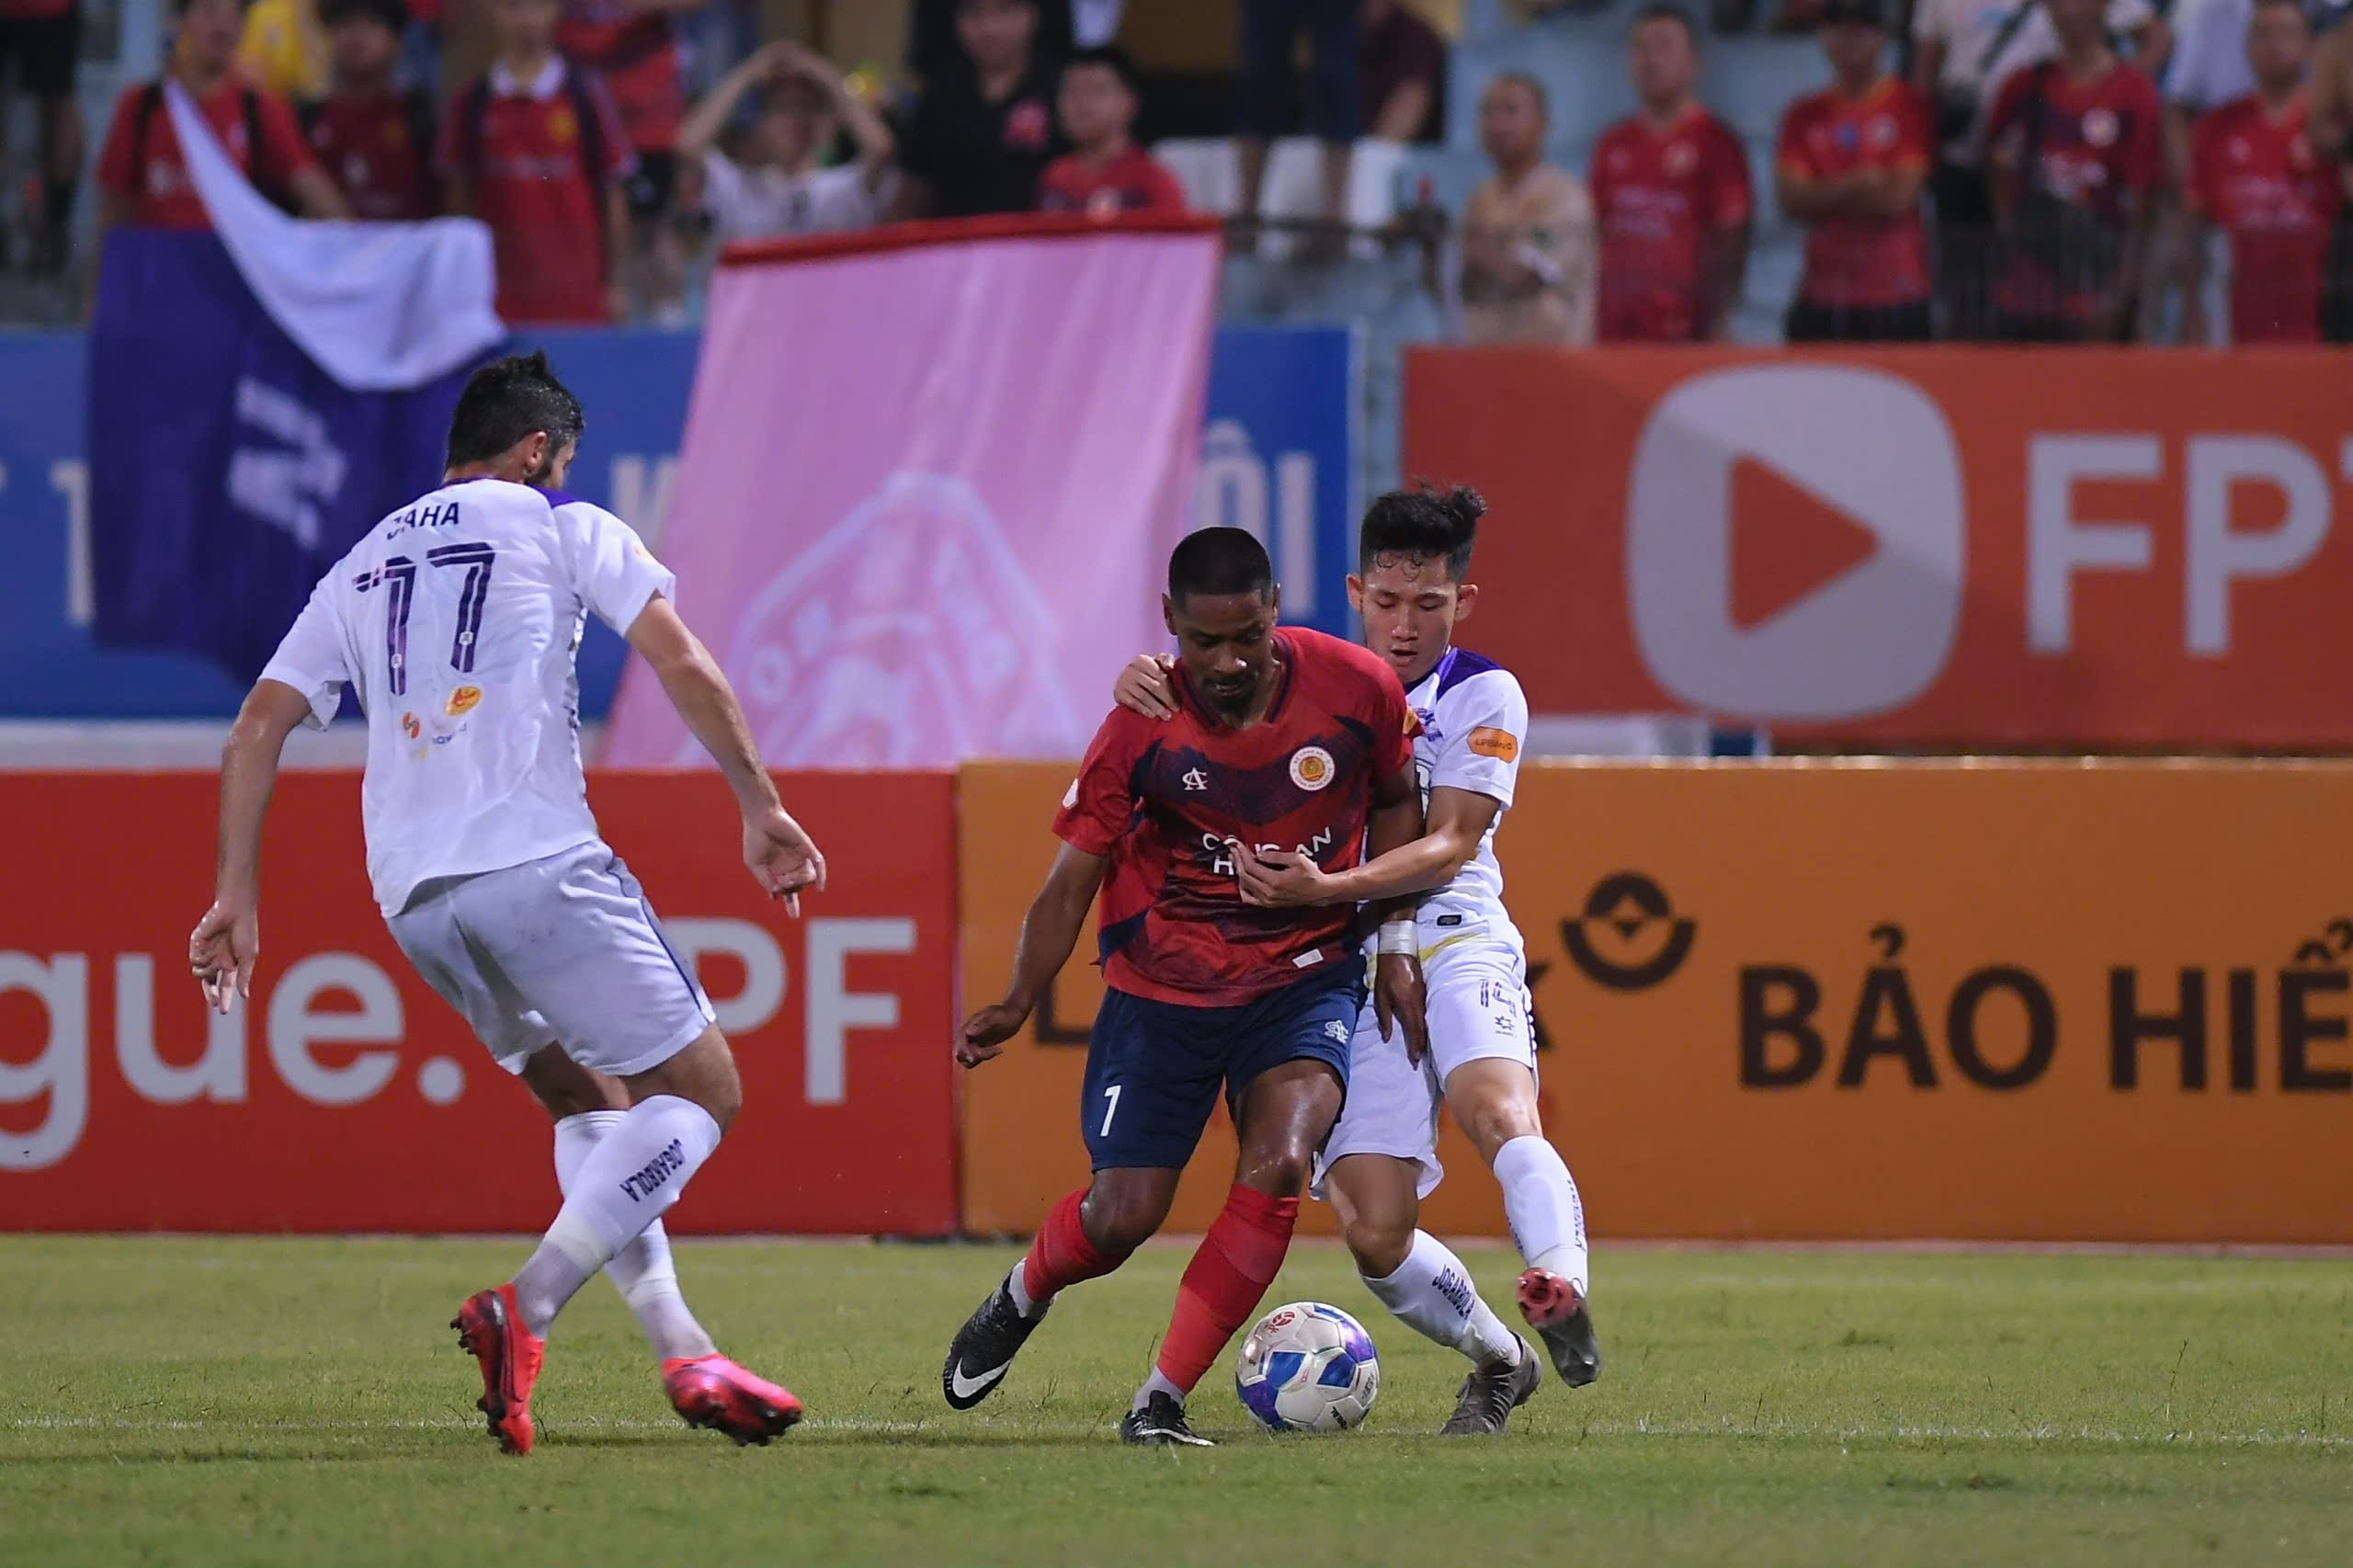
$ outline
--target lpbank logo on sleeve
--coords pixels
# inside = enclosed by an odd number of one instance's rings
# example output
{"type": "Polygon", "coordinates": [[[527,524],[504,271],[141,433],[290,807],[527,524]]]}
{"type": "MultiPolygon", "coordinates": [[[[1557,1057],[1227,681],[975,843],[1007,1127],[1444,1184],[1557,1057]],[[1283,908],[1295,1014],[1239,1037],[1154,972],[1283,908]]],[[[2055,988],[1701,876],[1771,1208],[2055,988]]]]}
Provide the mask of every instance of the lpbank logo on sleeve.
{"type": "Polygon", "coordinates": [[[1627,496],[1627,576],[1634,639],[1655,681],[1677,699],[1699,710],[1768,720],[1825,721],[1863,717],[1900,707],[1925,693],[1945,669],[1960,623],[1965,567],[1963,484],[1951,430],[1938,405],[1907,381],[1882,371],[1850,366],[1756,366],[1709,371],[1674,387],[1652,410],[1635,454],[1627,496]]]}

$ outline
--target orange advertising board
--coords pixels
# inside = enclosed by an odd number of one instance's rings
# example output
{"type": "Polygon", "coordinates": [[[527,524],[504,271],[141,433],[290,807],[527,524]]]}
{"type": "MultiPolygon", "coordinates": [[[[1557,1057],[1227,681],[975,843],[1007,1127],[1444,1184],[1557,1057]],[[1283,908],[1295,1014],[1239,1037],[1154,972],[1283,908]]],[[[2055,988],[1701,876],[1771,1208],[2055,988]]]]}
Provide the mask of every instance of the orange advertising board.
{"type": "Polygon", "coordinates": [[[1863,744],[2341,747],[2353,744],[2353,686],[2331,674],[2353,653],[2343,602],[2353,551],[2353,358],[2324,349],[2157,356],[2130,349],[1745,351],[1674,348],[1594,352],[1440,347],[1412,350],[1406,366],[1405,472],[1477,486],[1492,504],[1473,574],[1512,589],[1481,604],[1480,649],[1518,673],[1538,712],[1694,712],[1761,723],[1789,736],[1863,744]]]}
{"type": "MultiPolygon", "coordinates": [[[[265,842],[261,964],[252,997],[227,1017],[210,1017],[186,968],[186,940],[210,892],[217,781],[208,774],[0,775],[0,816],[16,824],[0,897],[0,1230],[538,1232],[557,1203],[547,1117],[486,1055],[455,1012],[419,980],[380,919],[365,875],[357,774],[290,773],[279,780],[265,842]]],[[[679,1231],[945,1233],[956,1225],[950,992],[953,927],[951,779],[947,774],[785,775],[782,793],[830,857],[831,885],[791,921],[744,870],[734,817],[715,778],[676,773],[593,775],[590,803],[712,999],[743,1072],[745,1106],[718,1154],[672,1215],[679,1231]]]]}
{"type": "MultiPolygon", "coordinates": [[[[2353,767],[2325,764],[1779,764],[1529,766],[1499,841],[1511,907],[1529,941],[1549,1129],[1577,1176],[1597,1237],[2353,1242],[2353,1140],[2344,1135],[2352,1103],[2353,848],[2339,826],[2353,767]]],[[[1098,991],[1082,952],[1027,1035],[965,1081],[964,1217],[976,1232],[1023,1232],[1087,1173],[1075,1122],[1085,1026],[1098,991]]],[[[967,769],[961,781],[965,994],[984,999],[1001,990],[1021,914],[1052,853],[1046,825],[1067,769],[1012,766],[967,769]]],[[[1441,1234],[1503,1234],[1495,1185],[1451,1130],[1440,1149],[1449,1175],[1426,1213],[1441,1234]]],[[[1200,1229],[1230,1178],[1233,1140],[1219,1127],[1196,1160],[1171,1229],[1200,1229]]],[[[1310,1204],[1308,1228],[1330,1229],[1329,1211],[1310,1204]]]]}

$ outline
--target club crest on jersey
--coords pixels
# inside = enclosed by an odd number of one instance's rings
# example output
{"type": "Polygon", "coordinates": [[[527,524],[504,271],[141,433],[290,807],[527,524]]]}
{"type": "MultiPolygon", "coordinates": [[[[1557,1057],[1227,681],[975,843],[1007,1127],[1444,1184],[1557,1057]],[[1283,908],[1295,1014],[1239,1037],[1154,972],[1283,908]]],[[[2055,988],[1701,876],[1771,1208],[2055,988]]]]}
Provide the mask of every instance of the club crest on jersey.
{"type": "Polygon", "coordinates": [[[471,711],[481,702],[483,694],[479,687],[469,685],[457,687],[449,696],[446,704],[446,712],[452,717],[460,716],[471,711]]]}
{"type": "Polygon", "coordinates": [[[1209,779],[1205,771],[1197,766],[1181,776],[1181,781],[1187,792],[1205,792],[1209,787],[1209,779]]]}
{"type": "Polygon", "coordinates": [[[1310,744],[1295,752],[1290,759],[1289,773],[1293,785],[1303,790],[1319,792],[1332,782],[1336,770],[1334,759],[1329,752],[1319,746],[1310,744]]]}
{"type": "Polygon", "coordinates": [[[404,712],[402,717],[401,724],[404,732],[409,740],[416,740],[421,733],[421,724],[415,712],[404,712]]]}

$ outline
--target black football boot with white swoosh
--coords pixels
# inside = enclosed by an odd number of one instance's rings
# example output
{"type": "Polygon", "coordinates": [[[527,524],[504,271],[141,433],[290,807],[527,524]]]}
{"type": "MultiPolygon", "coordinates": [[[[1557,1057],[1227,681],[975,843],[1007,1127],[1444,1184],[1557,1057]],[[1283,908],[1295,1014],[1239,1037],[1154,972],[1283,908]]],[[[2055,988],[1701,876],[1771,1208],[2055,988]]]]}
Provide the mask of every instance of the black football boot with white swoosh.
{"type": "Polygon", "coordinates": [[[1019,1349],[1046,1313],[1042,1307],[1035,1318],[1023,1316],[1002,1280],[954,1335],[942,1371],[942,1390],[949,1406],[960,1411],[974,1408],[1000,1385],[1019,1349]]]}
{"type": "Polygon", "coordinates": [[[1120,1441],[1131,1446],[1157,1447],[1215,1447],[1214,1441],[1193,1431],[1188,1422],[1183,1403],[1165,1392],[1154,1392],[1144,1406],[1132,1409],[1120,1424],[1120,1441]]]}

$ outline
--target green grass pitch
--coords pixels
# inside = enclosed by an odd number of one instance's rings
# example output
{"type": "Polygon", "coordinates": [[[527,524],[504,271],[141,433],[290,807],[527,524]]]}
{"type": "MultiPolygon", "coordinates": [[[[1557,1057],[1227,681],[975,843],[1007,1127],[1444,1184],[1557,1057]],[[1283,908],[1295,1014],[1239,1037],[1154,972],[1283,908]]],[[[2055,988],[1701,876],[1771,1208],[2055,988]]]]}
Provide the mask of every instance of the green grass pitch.
{"type": "MultiPolygon", "coordinates": [[[[579,1564],[624,1563],[1410,1565],[1803,1564],[2345,1563],[2353,1560],[2353,1261],[1599,1249],[1596,1310],[1608,1363],[1601,1383],[1574,1394],[1552,1380],[1501,1441],[1438,1440],[1461,1364],[1379,1314],[1337,1250],[1301,1248],[1269,1299],[1328,1299],[1362,1317],[1383,1355],[1383,1392],[1368,1428],[1341,1437],[1274,1439],[1251,1429],[1221,1368],[1195,1397],[1196,1422],[1224,1445],[1211,1453],[1125,1451],[1112,1426],[1145,1367],[1187,1250],[1158,1246],[1063,1301],[990,1403],[961,1417],[941,1403],[937,1377],[947,1337],[1014,1254],[1007,1247],[730,1243],[679,1247],[687,1293],[731,1354],[797,1389],[813,1419],[770,1449],[742,1449],[675,1423],[635,1327],[608,1287],[595,1283],[558,1327],[537,1400],[541,1447],[524,1460],[500,1457],[470,1407],[479,1383],[444,1325],[463,1293],[503,1277],[522,1256],[517,1244],[436,1240],[0,1239],[0,1563],[579,1564]]],[[[1467,1253],[1491,1299],[1508,1301],[1510,1256],[1467,1253]]]]}

